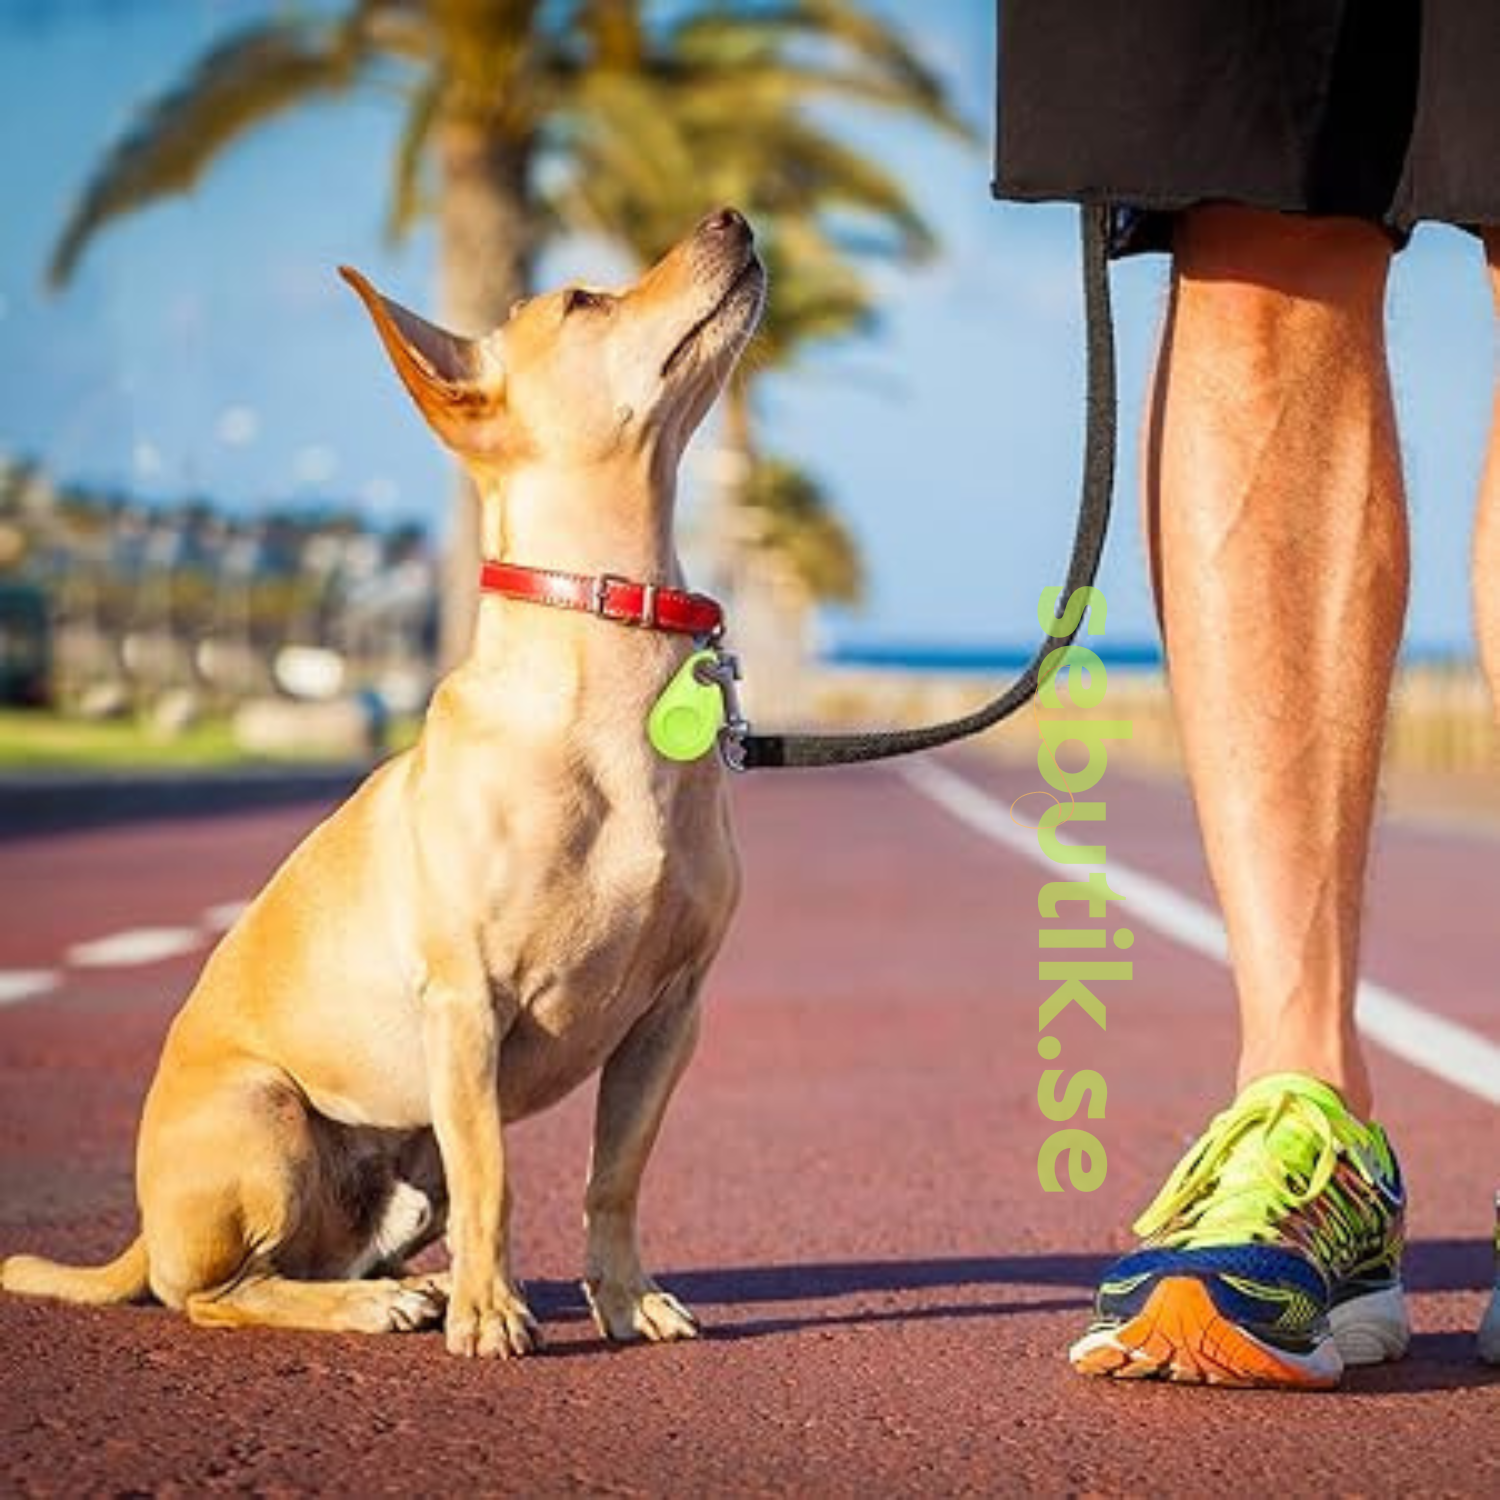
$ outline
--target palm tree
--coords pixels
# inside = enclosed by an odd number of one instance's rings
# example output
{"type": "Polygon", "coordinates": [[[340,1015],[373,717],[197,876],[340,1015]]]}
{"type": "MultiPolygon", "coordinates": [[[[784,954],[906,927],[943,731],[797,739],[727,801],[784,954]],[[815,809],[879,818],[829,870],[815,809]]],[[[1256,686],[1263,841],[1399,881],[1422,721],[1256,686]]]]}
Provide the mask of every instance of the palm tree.
{"type": "MultiPolygon", "coordinates": [[[[862,159],[802,116],[808,99],[844,97],[954,127],[941,84],[898,33],[850,0],[775,0],[744,9],[713,0],[688,0],[651,25],[637,0],[353,0],[335,17],[285,13],[238,32],[206,53],[179,84],[146,106],[136,126],[107,153],[76,204],[56,245],[49,272],[53,284],[65,283],[88,244],[111,221],[190,187],[227,147],[276,115],[367,85],[395,92],[404,111],[388,219],[397,236],[430,211],[439,223],[440,318],[461,331],[489,329],[530,289],[536,256],[544,241],[589,224],[578,210],[606,174],[690,159],[683,122],[718,118],[721,137],[739,127],[741,159],[759,158],[761,174],[793,181],[840,159],[851,181],[862,159]],[[752,103],[757,123],[781,122],[765,134],[744,128],[752,103]]],[[[449,663],[466,649],[472,626],[478,551],[476,506],[460,502],[452,519],[444,582],[443,659],[449,663]]],[[[607,214],[590,225],[619,240],[627,227],[607,214]]],[[[716,200],[701,182],[693,217],[716,200]]],[[[866,198],[881,173],[866,162],[866,198]]]]}

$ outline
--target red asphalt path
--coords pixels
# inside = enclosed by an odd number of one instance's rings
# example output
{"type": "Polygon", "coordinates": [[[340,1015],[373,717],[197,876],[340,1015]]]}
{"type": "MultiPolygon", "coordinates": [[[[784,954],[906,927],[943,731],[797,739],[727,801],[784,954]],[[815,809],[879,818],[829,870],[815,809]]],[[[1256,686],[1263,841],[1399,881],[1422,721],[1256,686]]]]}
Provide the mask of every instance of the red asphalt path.
{"type": "MultiPolygon", "coordinates": [[[[1048,872],[970,831],[888,769],[751,777],[737,789],[748,893],[714,980],[703,1042],[668,1121],[647,1185],[643,1230],[653,1269],[705,1319],[700,1344],[610,1351],[596,1340],[575,1287],[589,1106],[585,1095],[514,1132],[519,1262],[550,1343],[538,1359],[504,1365],[450,1360],[436,1334],[383,1338],[196,1330],[160,1309],[76,1309],[0,1297],[0,1493],[550,1493],[868,1495],[1059,1493],[1500,1494],[1500,1375],[1472,1363],[1472,1334],[1489,1280],[1489,1198],[1500,1176],[1500,1111],[1377,1050],[1376,1082],[1412,1188],[1413,1352],[1400,1366],[1351,1374],[1341,1394],[1303,1397],[1082,1381],[1062,1357],[1084,1320],[1090,1281],[1187,1140],[1229,1096],[1234,1032],[1227,973],[1137,923],[1133,981],[1109,986],[1107,1033],[1072,1009],[1056,1025],[1064,1068],[1094,1067],[1108,1079],[1106,1184],[1092,1195],[1042,1193],[1034,1157],[1052,1126],[1037,1109],[1036,1009],[1053,987],[1036,979],[1036,895],[1048,872]]],[[[0,1009],[0,1248],[102,1258],[132,1232],[131,1149],[135,1119],[165,1027],[203,955],[135,967],[68,970],[54,993],[0,1009]]],[[[305,808],[0,843],[0,969],[57,967],[70,945],[128,928],[198,924],[206,908],[250,894],[321,809],[305,808]]],[[[1365,971],[1421,1006],[1500,1038],[1493,889],[1500,883],[1500,841],[1390,826],[1380,837],[1365,971]]],[[[1110,772],[1103,784],[1109,856],[1207,900],[1190,808],[1179,789],[1110,772]]],[[[1038,786],[1036,774],[966,761],[959,769],[1006,801],[1038,786]]]]}

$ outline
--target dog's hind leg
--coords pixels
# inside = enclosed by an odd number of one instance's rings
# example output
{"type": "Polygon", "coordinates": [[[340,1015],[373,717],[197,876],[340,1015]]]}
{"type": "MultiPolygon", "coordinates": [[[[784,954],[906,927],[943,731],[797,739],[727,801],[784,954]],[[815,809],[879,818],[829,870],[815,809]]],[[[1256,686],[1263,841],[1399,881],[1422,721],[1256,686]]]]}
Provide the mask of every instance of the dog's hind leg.
{"type": "Polygon", "coordinates": [[[194,1293],[186,1299],[186,1313],[195,1324],[219,1328],[257,1326],[371,1334],[410,1331],[440,1323],[446,1304],[446,1293],[440,1278],[426,1275],[398,1280],[303,1282],[272,1274],[254,1273],[225,1290],[194,1293]]]}
{"type": "Polygon", "coordinates": [[[691,1057],[698,1031],[697,978],[663,1000],[639,1021],[608,1060],[601,1075],[596,1112],[593,1151],[585,1203],[587,1242],[585,1291],[597,1326],[606,1337],[618,1341],[683,1339],[697,1336],[698,1322],[685,1306],[655,1283],[642,1267],[637,1240],[637,1209],[642,1178],[673,1091],[691,1057]]]}
{"type": "Polygon", "coordinates": [[[402,1331],[439,1320],[446,1300],[432,1277],[354,1281],[383,1203],[389,1206],[389,1162],[352,1148],[350,1134],[312,1113],[302,1092],[283,1077],[253,1064],[217,1059],[207,1066],[182,1066],[153,1090],[143,1121],[139,1178],[152,1288],[165,1304],[185,1311],[195,1323],[224,1327],[253,1325],[364,1332],[402,1331]]]}

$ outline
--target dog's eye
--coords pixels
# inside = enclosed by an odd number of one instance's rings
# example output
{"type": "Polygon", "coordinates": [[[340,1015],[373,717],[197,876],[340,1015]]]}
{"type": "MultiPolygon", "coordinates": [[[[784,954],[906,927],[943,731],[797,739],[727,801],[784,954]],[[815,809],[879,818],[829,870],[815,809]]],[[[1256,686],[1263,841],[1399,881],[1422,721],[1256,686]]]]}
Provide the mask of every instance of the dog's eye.
{"type": "Polygon", "coordinates": [[[565,316],[579,309],[593,310],[606,306],[608,299],[604,295],[579,288],[569,288],[565,294],[563,308],[565,316]]]}

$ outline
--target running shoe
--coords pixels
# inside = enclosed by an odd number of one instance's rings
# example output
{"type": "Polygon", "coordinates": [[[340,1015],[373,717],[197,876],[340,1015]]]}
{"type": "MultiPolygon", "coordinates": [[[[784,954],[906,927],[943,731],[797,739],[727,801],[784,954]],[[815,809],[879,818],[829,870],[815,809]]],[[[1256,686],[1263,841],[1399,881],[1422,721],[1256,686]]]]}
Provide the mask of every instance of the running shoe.
{"type": "Polygon", "coordinates": [[[1500,1365],[1500,1192],[1496,1193],[1495,1202],[1496,1220],[1494,1234],[1495,1268],[1495,1283],[1490,1303],[1478,1331],[1478,1355],[1481,1360],[1491,1365],[1500,1365]]]}
{"type": "Polygon", "coordinates": [[[1338,1385],[1345,1365],[1375,1363],[1404,1354],[1410,1333],[1400,1275],[1405,1196],[1395,1156],[1381,1127],[1356,1120],[1333,1089],[1305,1075],[1281,1073],[1249,1085],[1182,1159],[1160,1193],[1133,1227],[1144,1243],[1108,1268],[1097,1291],[1095,1322],[1069,1353],[1074,1367],[1086,1374],[1245,1386],[1328,1388],[1338,1385]]]}

